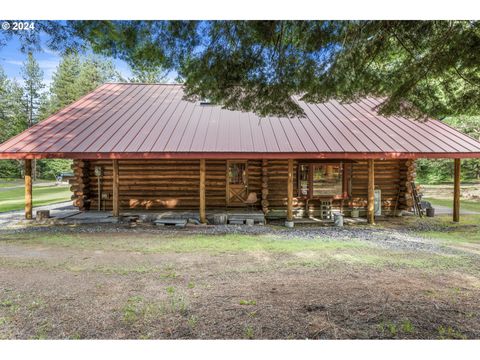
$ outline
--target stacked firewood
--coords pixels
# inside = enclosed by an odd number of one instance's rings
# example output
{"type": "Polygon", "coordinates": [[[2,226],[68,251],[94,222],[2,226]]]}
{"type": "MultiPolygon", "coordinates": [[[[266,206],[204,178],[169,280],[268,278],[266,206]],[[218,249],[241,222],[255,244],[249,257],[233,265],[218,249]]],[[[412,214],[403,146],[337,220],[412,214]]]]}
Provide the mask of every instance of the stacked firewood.
{"type": "Polygon", "coordinates": [[[414,204],[413,195],[412,182],[414,182],[416,177],[416,163],[414,159],[408,159],[405,164],[407,168],[406,179],[407,182],[405,198],[406,200],[406,204],[408,208],[412,208],[414,204]]]}
{"type": "Polygon", "coordinates": [[[263,161],[262,159],[262,181],[261,185],[262,189],[261,192],[262,196],[262,200],[261,203],[264,214],[267,214],[269,210],[268,207],[269,207],[268,194],[268,160],[264,159],[263,161]]]}
{"type": "Polygon", "coordinates": [[[90,186],[89,165],[89,161],[79,160],[74,160],[72,165],[72,169],[74,173],[74,178],[68,181],[71,185],[70,189],[73,193],[71,198],[73,201],[73,206],[77,207],[81,210],[88,210],[90,204],[89,200],[90,194],[90,186]]]}

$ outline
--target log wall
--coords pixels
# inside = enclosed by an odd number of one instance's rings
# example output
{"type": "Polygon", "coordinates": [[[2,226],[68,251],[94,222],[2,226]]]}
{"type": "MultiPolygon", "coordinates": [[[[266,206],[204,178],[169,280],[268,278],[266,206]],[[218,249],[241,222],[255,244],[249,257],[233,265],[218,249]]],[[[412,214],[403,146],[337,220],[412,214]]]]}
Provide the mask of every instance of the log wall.
{"type": "MultiPolygon", "coordinates": [[[[199,209],[199,160],[119,160],[120,209],[199,209]]],[[[287,196],[288,160],[248,160],[248,190],[256,192],[259,200],[259,206],[271,217],[282,217],[286,216],[287,196]]],[[[375,165],[375,189],[382,189],[382,210],[387,213],[393,211],[398,196],[397,210],[405,209],[411,206],[411,191],[406,183],[415,177],[415,165],[413,160],[376,160],[375,165]]],[[[70,181],[73,194],[74,205],[83,210],[98,209],[98,193],[97,178],[94,172],[95,166],[101,166],[104,172],[101,181],[101,190],[108,197],[101,202],[101,209],[112,210],[112,160],[81,161],[76,159],[72,165],[75,177],[70,181]]],[[[206,160],[206,209],[226,207],[226,182],[227,166],[225,160],[206,160]]],[[[335,201],[334,206],[347,212],[350,207],[367,208],[367,179],[368,174],[367,161],[351,163],[350,198],[343,201],[335,201]]],[[[297,184],[296,177],[298,161],[294,161],[294,195],[293,204],[296,216],[302,216],[305,212],[305,200],[297,197],[297,184]]],[[[315,200],[311,200],[307,211],[315,216],[317,210],[315,200]]]]}
{"type": "MultiPolygon", "coordinates": [[[[119,160],[119,173],[120,209],[197,209],[199,204],[199,160],[119,160]]],[[[113,166],[111,160],[80,161],[76,160],[72,166],[75,177],[70,182],[73,195],[74,205],[83,210],[98,209],[98,180],[94,170],[95,166],[101,166],[103,170],[103,175],[101,179],[101,192],[108,198],[101,200],[101,209],[112,210],[112,196],[113,166]]],[[[220,160],[206,160],[206,208],[221,208],[226,206],[226,161],[220,160]]],[[[249,191],[255,191],[261,199],[261,181],[262,161],[248,161],[248,181],[249,191]]]]}
{"type": "MultiPolygon", "coordinates": [[[[398,197],[397,209],[407,209],[407,203],[405,195],[407,189],[407,174],[408,170],[407,165],[408,160],[376,160],[374,163],[374,177],[375,189],[380,189],[382,193],[382,210],[387,211],[393,211],[398,197]]],[[[357,207],[362,208],[367,206],[368,180],[368,165],[367,161],[362,161],[352,165],[351,198],[348,202],[348,207],[357,207]]]]}
{"type": "MultiPolygon", "coordinates": [[[[397,211],[410,208],[413,204],[411,198],[411,190],[406,183],[415,179],[415,162],[411,160],[376,160],[374,164],[375,174],[375,189],[380,189],[382,193],[382,213],[387,214],[393,213],[398,196],[397,211]]],[[[366,213],[368,190],[368,161],[356,161],[350,165],[350,178],[348,182],[350,197],[342,202],[341,200],[335,200],[333,204],[335,209],[341,209],[348,215],[351,208],[355,207],[359,208],[362,215],[366,213]]],[[[269,209],[268,216],[273,217],[286,217],[288,164],[288,160],[269,160],[269,209]]],[[[306,212],[310,215],[319,215],[318,201],[314,200],[309,201],[308,209],[305,208],[305,199],[298,197],[294,197],[293,206],[297,217],[305,216],[306,212]]],[[[298,194],[296,180],[294,180],[294,195],[298,194]]],[[[298,162],[294,163],[294,172],[296,175],[298,162]]]]}

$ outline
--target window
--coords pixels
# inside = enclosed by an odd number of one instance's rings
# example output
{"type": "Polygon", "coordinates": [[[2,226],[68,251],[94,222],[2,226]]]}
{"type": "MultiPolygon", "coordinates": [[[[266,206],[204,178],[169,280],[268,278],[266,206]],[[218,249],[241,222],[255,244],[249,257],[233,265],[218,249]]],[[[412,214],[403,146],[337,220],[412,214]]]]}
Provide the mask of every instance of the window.
{"type": "Polygon", "coordinates": [[[246,182],[246,163],[244,162],[233,162],[229,164],[228,171],[229,183],[234,185],[237,184],[245,184],[246,182]]]}
{"type": "Polygon", "coordinates": [[[308,196],[309,194],[309,169],[310,165],[308,164],[299,164],[299,176],[298,180],[299,184],[298,183],[299,195],[302,196],[308,196]]]}
{"type": "Polygon", "coordinates": [[[331,163],[317,164],[301,163],[298,167],[298,190],[299,196],[306,197],[327,197],[340,198],[348,196],[347,181],[348,166],[346,166],[342,163],[331,163]]]}

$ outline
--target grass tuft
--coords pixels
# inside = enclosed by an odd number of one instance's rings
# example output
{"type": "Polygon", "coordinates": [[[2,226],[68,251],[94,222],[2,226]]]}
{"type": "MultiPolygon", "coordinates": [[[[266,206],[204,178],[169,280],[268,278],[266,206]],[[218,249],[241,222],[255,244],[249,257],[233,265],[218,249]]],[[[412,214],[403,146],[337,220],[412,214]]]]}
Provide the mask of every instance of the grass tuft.
{"type": "Polygon", "coordinates": [[[240,300],[239,304],[242,305],[255,305],[257,304],[256,300],[240,300]]]}

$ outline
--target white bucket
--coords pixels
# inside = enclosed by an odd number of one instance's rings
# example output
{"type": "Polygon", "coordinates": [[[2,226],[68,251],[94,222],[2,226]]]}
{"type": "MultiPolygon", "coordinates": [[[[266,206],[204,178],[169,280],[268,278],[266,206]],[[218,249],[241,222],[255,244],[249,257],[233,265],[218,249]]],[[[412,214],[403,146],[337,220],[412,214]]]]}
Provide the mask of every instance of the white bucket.
{"type": "Polygon", "coordinates": [[[288,228],[293,228],[294,226],[294,222],[292,221],[287,221],[289,220],[285,221],[285,226],[288,228]]]}
{"type": "Polygon", "coordinates": [[[335,213],[334,216],[334,225],[338,227],[343,227],[343,214],[337,213],[335,213]]]}

